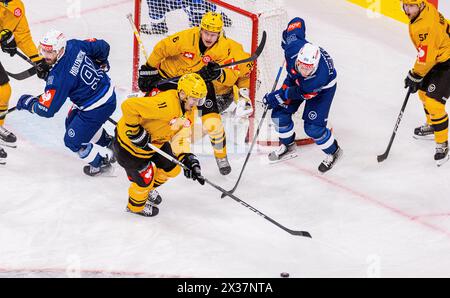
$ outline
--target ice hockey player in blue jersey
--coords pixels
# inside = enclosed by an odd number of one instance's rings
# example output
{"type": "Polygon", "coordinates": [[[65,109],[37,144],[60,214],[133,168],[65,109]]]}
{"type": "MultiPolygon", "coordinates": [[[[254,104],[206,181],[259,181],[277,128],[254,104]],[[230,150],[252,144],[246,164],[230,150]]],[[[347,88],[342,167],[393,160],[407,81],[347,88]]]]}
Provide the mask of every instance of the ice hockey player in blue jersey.
{"type": "Polygon", "coordinates": [[[112,142],[112,138],[102,126],[112,114],[116,107],[116,95],[110,79],[106,73],[109,69],[108,57],[110,48],[108,43],[102,40],[91,39],[86,41],[72,39],[67,41],[63,33],[56,30],[50,30],[40,42],[39,51],[51,68],[46,78],[45,92],[40,96],[22,95],[15,106],[19,110],[25,110],[42,117],[51,118],[58,112],[68,98],[74,103],[65,121],[66,132],[64,138],[65,146],[78,155],[82,160],[88,164],[83,170],[85,174],[92,176],[110,172],[111,164],[114,160],[112,152],[108,147],[112,142]]]}
{"type": "Polygon", "coordinates": [[[327,127],[328,116],[336,89],[337,74],[331,57],[325,50],[308,42],[305,38],[305,24],[303,19],[295,18],[289,22],[287,29],[283,31],[282,46],[285,53],[287,76],[281,89],[266,94],[263,100],[267,107],[272,110],[272,120],[278,133],[281,146],[269,154],[269,160],[276,161],[294,154],[296,149],[294,125],[292,115],[298,110],[300,105],[305,101],[305,106],[302,118],[304,122],[304,130],[327,156],[319,166],[319,171],[323,173],[331,169],[336,162],[342,155],[342,151],[332,133],[327,127]]]}
{"type": "MultiPolygon", "coordinates": [[[[168,33],[168,29],[166,21],[166,13],[179,9],[183,9],[187,14],[189,18],[190,26],[198,26],[204,14],[209,11],[215,12],[217,8],[215,4],[205,0],[147,0],[149,10],[150,24],[141,24],[141,32],[147,34],[163,34],[168,33]]],[[[231,19],[226,14],[221,12],[225,27],[230,27],[232,23],[231,19]]]]}

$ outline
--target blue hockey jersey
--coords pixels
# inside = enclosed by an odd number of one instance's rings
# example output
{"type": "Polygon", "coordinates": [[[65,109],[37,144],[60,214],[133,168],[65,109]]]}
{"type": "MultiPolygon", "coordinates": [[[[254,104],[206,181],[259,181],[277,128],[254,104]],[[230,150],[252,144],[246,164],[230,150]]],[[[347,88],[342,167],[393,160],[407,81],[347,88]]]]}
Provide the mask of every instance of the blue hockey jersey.
{"type": "Polygon", "coordinates": [[[336,72],[333,61],[329,54],[321,48],[321,56],[317,71],[311,76],[304,79],[298,71],[297,71],[295,66],[298,53],[303,46],[308,42],[306,38],[306,27],[303,19],[296,17],[289,22],[287,29],[283,31],[281,47],[282,46],[285,55],[287,76],[282,87],[286,90],[286,98],[293,100],[309,99],[316,96],[320,92],[335,85],[336,81],[336,72]]]}
{"type": "Polygon", "coordinates": [[[39,103],[34,110],[36,114],[48,118],[52,117],[57,113],[68,98],[81,110],[91,110],[105,103],[113,92],[113,88],[109,76],[99,66],[108,60],[110,46],[106,41],[100,40],[95,40],[83,41],[82,40],[68,40],[64,54],[52,68],[46,82],[45,93],[39,99],[39,103]]]}

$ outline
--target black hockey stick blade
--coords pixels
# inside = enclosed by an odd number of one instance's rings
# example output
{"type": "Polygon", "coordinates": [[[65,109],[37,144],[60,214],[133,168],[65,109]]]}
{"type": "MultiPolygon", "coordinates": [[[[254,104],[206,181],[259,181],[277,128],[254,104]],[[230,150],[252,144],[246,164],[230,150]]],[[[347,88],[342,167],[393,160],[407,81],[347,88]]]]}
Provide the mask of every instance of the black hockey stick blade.
{"type": "MultiPolygon", "coordinates": [[[[221,65],[220,64],[220,69],[221,69],[237,65],[255,61],[260,55],[264,49],[267,37],[266,31],[263,31],[261,41],[254,53],[248,58],[232,62],[227,64],[221,65]]],[[[178,80],[182,77],[180,76],[162,80],[158,82],[157,82],[156,86],[157,88],[165,84],[177,84],[178,80]]]]}
{"type": "Polygon", "coordinates": [[[309,232],[305,231],[300,231],[292,230],[282,225],[268,216],[258,210],[229,192],[205,178],[205,182],[228,196],[242,205],[270,222],[280,228],[292,235],[305,237],[312,238],[309,232]]]}
{"type": "Polygon", "coordinates": [[[8,76],[16,80],[23,80],[33,76],[36,74],[36,70],[35,67],[32,67],[22,72],[16,74],[6,71],[8,75],[8,76]]]}
{"type": "Polygon", "coordinates": [[[386,152],[382,154],[377,156],[377,160],[378,162],[382,162],[387,158],[388,154],[388,152],[386,152]]]}

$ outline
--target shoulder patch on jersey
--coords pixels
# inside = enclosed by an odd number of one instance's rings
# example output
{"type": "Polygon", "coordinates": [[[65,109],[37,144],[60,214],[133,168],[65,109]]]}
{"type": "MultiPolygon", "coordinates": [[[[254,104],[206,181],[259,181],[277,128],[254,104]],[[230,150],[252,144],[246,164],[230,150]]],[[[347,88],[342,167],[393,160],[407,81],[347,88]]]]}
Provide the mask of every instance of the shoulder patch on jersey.
{"type": "Polygon", "coordinates": [[[39,99],[39,103],[47,108],[50,108],[50,106],[54,97],[56,93],[56,90],[54,89],[50,89],[45,92],[45,93],[41,95],[39,99]]]}
{"type": "Polygon", "coordinates": [[[14,9],[14,16],[16,17],[20,17],[22,16],[22,12],[21,8],[18,8],[14,9]]]}
{"type": "Polygon", "coordinates": [[[427,59],[428,46],[426,45],[419,45],[417,49],[418,51],[417,58],[418,62],[423,63],[425,63],[427,59]]]}

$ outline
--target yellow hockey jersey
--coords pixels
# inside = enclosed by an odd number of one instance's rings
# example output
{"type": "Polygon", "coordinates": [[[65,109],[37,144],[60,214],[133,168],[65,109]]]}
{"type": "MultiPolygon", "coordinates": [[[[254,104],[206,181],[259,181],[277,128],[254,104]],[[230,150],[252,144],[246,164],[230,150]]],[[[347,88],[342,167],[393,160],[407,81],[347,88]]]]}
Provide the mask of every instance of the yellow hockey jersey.
{"type": "MultiPolygon", "coordinates": [[[[236,80],[234,84],[239,88],[250,88],[250,75],[253,68],[254,62],[249,62],[245,64],[241,64],[231,67],[237,74],[236,80]]],[[[250,54],[244,51],[242,44],[239,43],[227,37],[227,41],[229,46],[229,55],[227,59],[224,63],[225,64],[240,60],[249,58],[250,54]]],[[[233,87],[228,85],[223,84],[217,81],[213,82],[215,88],[216,94],[221,95],[228,94],[233,92],[233,87]]]]}
{"type": "Polygon", "coordinates": [[[141,125],[150,135],[152,144],[159,148],[166,142],[170,142],[176,139],[176,144],[172,143],[173,151],[179,153],[186,152],[190,152],[190,136],[191,126],[194,120],[194,112],[196,108],[190,111],[183,112],[180,100],[178,96],[177,90],[170,90],[160,93],[152,97],[135,97],[126,99],[121,106],[123,115],[117,125],[117,138],[120,145],[134,156],[141,158],[150,158],[154,153],[154,151],[147,151],[133,145],[127,136],[127,132],[136,133],[141,125]]]}
{"type": "MultiPolygon", "coordinates": [[[[193,27],[170,36],[163,39],[157,43],[148,59],[147,64],[153,67],[159,68],[161,75],[166,78],[176,77],[181,75],[198,71],[210,61],[223,65],[229,55],[229,45],[225,36],[221,34],[217,42],[212,47],[207,49],[203,55],[199,49],[200,37],[200,27],[193,27]]],[[[222,76],[218,80],[223,84],[229,86],[233,86],[237,78],[238,74],[232,69],[224,69],[222,76]]]]}
{"type": "Polygon", "coordinates": [[[432,67],[438,63],[447,61],[450,57],[450,25],[444,16],[432,5],[425,2],[425,7],[416,19],[409,23],[409,31],[411,39],[418,52],[417,58],[413,70],[417,75],[425,76],[430,71],[432,67]]]}
{"type": "Polygon", "coordinates": [[[31,60],[35,62],[40,59],[37,48],[33,41],[30,31],[27,19],[25,14],[25,10],[23,2],[19,0],[12,0],[11,2],[7,3],[0,1],[0,30],[7,29],[13,32],[18,48],[28,56],[31,60]]]}

